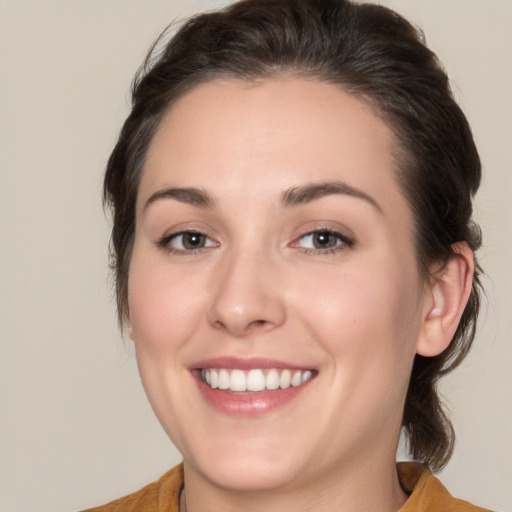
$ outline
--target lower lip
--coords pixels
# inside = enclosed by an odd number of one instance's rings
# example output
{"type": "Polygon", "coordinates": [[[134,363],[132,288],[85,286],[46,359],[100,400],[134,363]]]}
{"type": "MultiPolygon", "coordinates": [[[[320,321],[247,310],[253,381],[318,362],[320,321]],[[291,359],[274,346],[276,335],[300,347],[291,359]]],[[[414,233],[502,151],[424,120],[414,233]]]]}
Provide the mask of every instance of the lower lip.
{"type": "Polygon", "coordinates": [[[264,415],[288,404],[307,388],[311,381],[310,380],[298,386],[285,389],[270,390],[251,393],[250,392],[240,393],[227,390],[213,389],[202,381],[196,378],[201,393],[209,405],[218,411],[227,415],[247,417],[255,417],[264,415]]]}

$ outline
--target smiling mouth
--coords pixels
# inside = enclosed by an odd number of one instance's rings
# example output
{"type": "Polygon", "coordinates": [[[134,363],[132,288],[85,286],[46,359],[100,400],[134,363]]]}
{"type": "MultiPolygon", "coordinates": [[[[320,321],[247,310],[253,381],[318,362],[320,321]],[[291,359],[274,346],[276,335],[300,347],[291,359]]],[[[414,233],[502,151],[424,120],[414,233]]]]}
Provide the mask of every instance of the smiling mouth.
{"type": "Polygon", "coordinates": [[[298,387],[312,379],[316,373],[314,370],[278,369],[277,368],[244,370],[240,369],[212,368],[203,368],[200,372],[200,379],[212,389],[216,389],[235,392],[254,392],[271,391],[293,387],[298,387]]]}

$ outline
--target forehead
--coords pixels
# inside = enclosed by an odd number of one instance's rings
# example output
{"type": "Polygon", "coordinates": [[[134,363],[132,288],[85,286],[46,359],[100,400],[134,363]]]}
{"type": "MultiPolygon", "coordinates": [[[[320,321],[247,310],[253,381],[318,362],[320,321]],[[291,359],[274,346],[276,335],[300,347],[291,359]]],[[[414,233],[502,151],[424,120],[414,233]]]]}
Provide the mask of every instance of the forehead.
{"type": "Polygon", "coordinates": [[[383,120],[364,102],[331,84],[296,78],[281,78],[250,82],[231,80],[210,82],[196,87],[176,102],[165,116],[150,146],[142,179],[139,197],[142,202],[157,189],[168,186],[192,186],[208,189],[222,197],[263,195],[280,192],[285,189],[308,182],[341,180],[371,195],[386,195],[391,205],[403,199],[395,178],[394,141],[392,132],[383,120]]]}

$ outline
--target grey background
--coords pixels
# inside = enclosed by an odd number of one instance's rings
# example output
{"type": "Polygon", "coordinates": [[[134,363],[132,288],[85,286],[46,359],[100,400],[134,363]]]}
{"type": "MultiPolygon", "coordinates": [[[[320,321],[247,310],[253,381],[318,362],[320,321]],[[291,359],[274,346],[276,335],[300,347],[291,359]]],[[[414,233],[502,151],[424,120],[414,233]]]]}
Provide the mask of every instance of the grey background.
{"type": "MultiPolygon", "coordinates": [[[[69,511],[97,505],[137,489],[180,460],[178,455],[153,416],[139,382],[131,344],[119,336],[107,273],[108,226],[101,208],[100,195],[103,167],[128,108],[128,86],[150,43],[172,19],[221,4],[214,0],[0,0],[0,512],[69,511]]],[[[477,204],[477,217],[484,230],[486,247],[479,256],[487,272],[488,305],[484,309],[477,342],[467,362],[442,385],[458,431],[457,453],[441,477],[453,494],[503,512],[512,512],[512,379],[511,374],[512,208],[509,196],[512,189],[512,64],[512,2],[508,0],[396,0],[381,3],[394,7],[424,28],[429,42],[444,62],[453,80],[454,89],[473,126],[485,168],[485,178],[477,204]]]]}

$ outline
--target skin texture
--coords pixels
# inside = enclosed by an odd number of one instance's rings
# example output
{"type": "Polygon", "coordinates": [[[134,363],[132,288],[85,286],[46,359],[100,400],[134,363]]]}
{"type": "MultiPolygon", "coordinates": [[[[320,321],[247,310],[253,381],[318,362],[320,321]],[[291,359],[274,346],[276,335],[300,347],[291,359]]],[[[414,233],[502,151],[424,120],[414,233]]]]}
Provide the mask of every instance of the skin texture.
{"type": "Polygon", "coordinates": [[[397,184],[392,132],[367,105],[333,85],[285,77],[253,83],[238,81],[211,82],[195,88],[176,103],[164,119],[150,147],[139,190],[135,239],[129,277],[129,306],[131,330],[143,384],[156,415],[184,458],[187,511],[240,510],[297,510],[390,511],[398,509],[406,499],[399,485],[394,467],[403,406],[414,354],[435,355],[447,346],[467,298],[472,266],[471,252],[464,245],[434,281],[425,284],[420,278],[416,264],[412,213],[397,184]],[[269,358],[317,371],[314,377],[292,401],[258,416],[240,417],[221,413],[204,400],[192,369],[208,357],[269,358]],[[282,196],[296,187],[327,182],[347,185],[363,194],[331,193],[285,207],[282,196]],[[203,206],[159,193],[170,187],[199,189],[211,199],[203,206]],[[206,235],[204,248],[188,251],[175,234],[189,229],[206,235]],[[328,252],[313,245],[310,233],[315,230],[340,232],[342,239],[333,234],[334,248],[328,252]]]}

